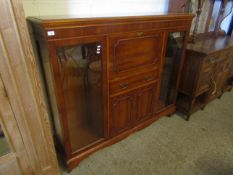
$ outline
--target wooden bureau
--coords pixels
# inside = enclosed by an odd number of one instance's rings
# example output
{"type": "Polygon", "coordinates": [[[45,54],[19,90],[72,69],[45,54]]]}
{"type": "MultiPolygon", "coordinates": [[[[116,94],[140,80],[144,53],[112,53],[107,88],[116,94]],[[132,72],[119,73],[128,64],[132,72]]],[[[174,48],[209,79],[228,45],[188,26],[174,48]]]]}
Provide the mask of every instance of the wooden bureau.
{"type": "Polygon", "coordinates": [[[193,44],[188,44],[187,49],[186,55],[179,92],[178,102],[178,110],[186,115],[188,120],[191,114],[200,109],[204,109],[205,106],[212,100],[216,98],[221,96],[223,92],[232,88],[233,78],[233,38],[225,36],[220,36],[218,37],[204,38],[204,39],[197,41],[193,44]]]}
{"type": "Polygon", "coordinates": [[[33,29],[35,41],[43,71],[47,92],[49,99],[48,103],[50,107],[57,139],[61,146],[64,158],[69,170],[73,169],[82,159],[97,150],[120,140],[132,133],[148,125],[162,116],[172,114],[176,109],[176,99],[180,77],[181,69],[183,64],[186,44],[193,15],[185,14],[163,14],[159,15],[152,15],[128,17],[98,18],[39,17],[29,17],[28,19],[33,29]]]}

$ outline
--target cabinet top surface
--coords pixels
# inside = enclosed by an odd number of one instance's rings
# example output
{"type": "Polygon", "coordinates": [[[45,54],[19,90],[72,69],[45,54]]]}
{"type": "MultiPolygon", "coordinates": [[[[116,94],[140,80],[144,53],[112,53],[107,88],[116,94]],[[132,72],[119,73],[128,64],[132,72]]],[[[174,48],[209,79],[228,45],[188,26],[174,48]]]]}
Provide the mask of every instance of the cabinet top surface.
{"type": "Polygon", "coordinates": [[[77,24],[81,24],[86,23],[84,24],[93,23],[97,24],[100,23],[106,23],[111,22],[109,23],[120,22],[128,22],[143,21],[164,20],[173,20],[178,19],[176,20],[182,19],[191,20],[194,16],[193,14],[183,13],[143,13],[139,14],[114,14],[114,16],[86,16],[42,16],[28,17],[28,20],[33,22],[38,23],[44,26],[52,26],[62,25],[67,24],[65,25],[77,24]]]}
{"type": "Polygon", "coordinates": [[[203,39],[199,41],[194,42],[196,43],[191,43],[187,45],[187,50],[193,51],[204,54],[208,55],[209,54],[217,52],[222,50],[227,49],[231,47],[233,47],[233,37],[225,36],[221,36],[217,37],[211,37],[203,39]]]}

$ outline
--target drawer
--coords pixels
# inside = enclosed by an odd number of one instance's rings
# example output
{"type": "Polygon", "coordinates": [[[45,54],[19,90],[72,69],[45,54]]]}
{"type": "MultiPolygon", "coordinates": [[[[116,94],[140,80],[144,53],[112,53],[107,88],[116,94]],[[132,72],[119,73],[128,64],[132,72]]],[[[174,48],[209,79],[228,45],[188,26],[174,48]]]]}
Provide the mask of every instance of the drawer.
{"type": "Polygon", "coordinates": [[[158,77],[158,69],[154,69],[154,70],[140,74],[136,75],[128,76],[130,77],[119,79],[121,80],[110,81],[110,94],[114,94],[130,90],[134,89],[140,86],[143,86],[144,84],[148,84],[156,81],[158,77]]]}
{"type": "Polygon", "coordinates": [[[110,76],[112,78],[121,75],[126,74],[129,72],[137,72],[138,69],[149,68],[156,66],[160,60],[162,52],[163,40],[163,33],[160,31],[137,31],[139,32],[124,33],[116,34],[109,37],[110,57],[110,71],[111,69],[110,76]]]}

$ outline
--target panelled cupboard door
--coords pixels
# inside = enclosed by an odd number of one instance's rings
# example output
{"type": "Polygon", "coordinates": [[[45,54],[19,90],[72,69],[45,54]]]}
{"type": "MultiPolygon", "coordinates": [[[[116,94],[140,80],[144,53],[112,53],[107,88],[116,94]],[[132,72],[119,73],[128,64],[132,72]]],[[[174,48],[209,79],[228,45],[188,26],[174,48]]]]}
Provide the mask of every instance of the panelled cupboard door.
{"type": "Polygon", "coordinates": [[[137,112],[135,116],[134,121],[135,123],[139,123],[153,116],[154,109],[156,108],[157,100],[157,83],[140,89],[137,94],[136,97],[137,104],[136,108],[137,112]]]}
{"type": "Polygon", "coordinates": [[[219,96],[222,92],[222,87],[223,83],[222,81],[224,78],[225,71],[224,69],[225,65],[225,61],[226,60],[223,59],[219,60],[213,63],[211,78],[211,89],[209,93],[209,97],[208,97],[210,100],[216,97],[217,96],[219,96]]]}
{"type": "Polygon", "coordinates": [[[129,93],[117,96],[110,99],[110,114],[111,116],[109,120],[110,120],[110,136],[113,136],[118,134],[124,131],[130,127],[134,110],[135,108],[135,92],[131,93],[129,93]]]}
{"type": "Polygon", "coordinates": [[[214,87],[214,89],[212,93],[213,95],[216,94],[221,94],[223,89],[224,82],[226,82],[225,74],[227,73],[227,69],[225,69],[226,67],[227,61],[224,59],[216,63],[214,72],[216,72],[215,77],[213,81],[214,87]]]}
{"type": "MultiPolygon", "coordinates": [[[[221,83],[220,81],[221,90],[223,91],[231,82],[231,78],[228,77],[231,77],[231,71],[233,70],[232,68],[232,64],[231,66],[232,62],[232,59],[227,59],[226,57],[225,61],[224,66],[223,64],[222,70],[221,72],[223,73],[223,77],[221,79],[221,83]]],[[[232,55],[226,55],[230,57],[232,55]]]]}
{"type": "Polygon", "coordinates": [[[110,135],[113,136],[118,134],[124,131],[129,128],[134,126],[134,125],[152,117],[154,112],[156,108],[158,96],[157,89],[157,83],[153,83],[153,84],[143,87],[125,94],[116,96],[117,97],[112,97],[110,101],[110,135]]]}
{"type": "Polygon", "coordinates": [[[110,49],[110,79],[120,75],[125,76],[123,75],[127,72],[137,71],[139,68],[141,69],[145,68],[146,69],[155,67],[160,59],[161,55],[163,35],[162,31],[138,31],[140,32],[135,32],[120,34],[116,34],[109,37],[110,49]]]}

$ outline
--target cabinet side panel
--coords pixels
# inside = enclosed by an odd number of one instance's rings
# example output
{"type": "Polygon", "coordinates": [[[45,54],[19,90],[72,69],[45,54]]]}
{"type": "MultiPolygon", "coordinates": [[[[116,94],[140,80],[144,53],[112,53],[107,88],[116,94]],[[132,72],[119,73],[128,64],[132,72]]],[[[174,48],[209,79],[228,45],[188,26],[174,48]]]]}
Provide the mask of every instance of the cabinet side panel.
{"type": "Polygon", "coordinates": [[[180,87],[180,91],[186,93],[190,95],[194,92],[193,89],[195,87],[196,77],[199,74],[197,74],[200,68],[200,61],[201,55],[194,53],[196,52],[187,51],[184,65],[182,75],[180,87]]]}
{"type": "Polygon", "coordinates": [[[53,74],[50,63],[48,50],[45,43],[42,41],[41,41],[37,44],[39,44],[40,56],[44,77],[46,82],[45,83],[46,88],[49,98],[45,98],[47,102],[48,106],[48,108],[50,111],[51,116],[53,123],[54,121],[54,125],[56,132],[56,134],[58,138],[61,143],[63,142],[62,130],[60,120],[59,118],[60,116],[57,106],[57,104],[55,92],[54,81],[53,74]]]}

